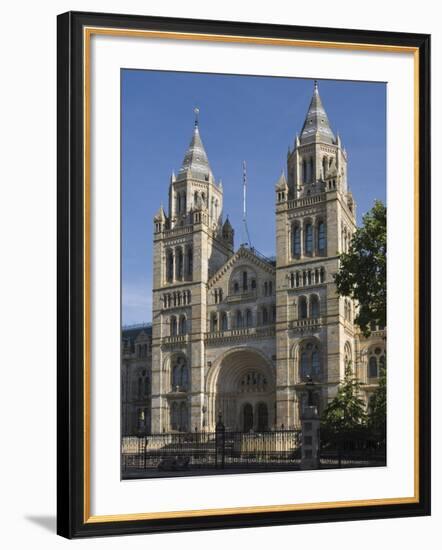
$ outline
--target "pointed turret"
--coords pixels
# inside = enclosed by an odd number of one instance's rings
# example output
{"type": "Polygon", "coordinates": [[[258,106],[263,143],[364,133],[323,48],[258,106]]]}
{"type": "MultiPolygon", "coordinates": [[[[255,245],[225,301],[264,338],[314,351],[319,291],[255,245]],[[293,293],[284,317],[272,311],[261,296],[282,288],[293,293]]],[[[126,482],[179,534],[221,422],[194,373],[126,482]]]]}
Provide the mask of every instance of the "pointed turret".
{"type": "Polygon", "coordinates": [[[229,220],[228,215],[222,227],[222,234],[223,238],[229,245],[233,247],[234,243],[234,230],[229,220]]]}
{"type": "Polygon", "coordinates": [[[278,191],[286,191],[288,188],[287,180],[285,174],[283,170],[275,186],[277,192],[278,191]]]}
{"type": "Polygon", "coordinates": [[[166,219],[166,215],[162,203],[161,205],[154,217],[154,220],[164,222],[166,219]]]}
{"type": "Polygon", "coordinates": [[[300,137],[300,143],[304,144],[316,141],[319,141],[332,144],[336,143],[334,134],[331,129],[327,114],[324,108],[319,94],[318,83],[315,81],[313,94],[300,137]]]}
{"type": "MultiPolygon", "coordinates": [[[[206,152],[200,136],[199,129],[198,118],[196,118],[193,134],[189,146],[187,150],[181,167],[178,173],[177,181],[178,180],[188,177],[204,181],[209,181],[213,179],[213,177],[206,152]]],[[[197,108],[195,112],[197,115],[197,108]]]]}

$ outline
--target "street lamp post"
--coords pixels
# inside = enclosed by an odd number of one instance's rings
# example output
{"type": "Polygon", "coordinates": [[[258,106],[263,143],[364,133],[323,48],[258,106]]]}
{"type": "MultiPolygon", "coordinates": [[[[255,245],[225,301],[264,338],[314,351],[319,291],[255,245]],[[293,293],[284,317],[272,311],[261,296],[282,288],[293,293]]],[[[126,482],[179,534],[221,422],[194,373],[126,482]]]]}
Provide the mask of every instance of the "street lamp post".
{"type": "Polygon", "coordinates": [[[310,469],[317,469],[319,466],[319,449],[320,427],[320,421],[317,408],[314,404],[314,393],[315,385],[310,375],[309,375],[305,384],[305,389],[307,393],[307,406],[302,410],[301,421],[302,440],[301,447],[301,469],[305,470],[310,469]]]}

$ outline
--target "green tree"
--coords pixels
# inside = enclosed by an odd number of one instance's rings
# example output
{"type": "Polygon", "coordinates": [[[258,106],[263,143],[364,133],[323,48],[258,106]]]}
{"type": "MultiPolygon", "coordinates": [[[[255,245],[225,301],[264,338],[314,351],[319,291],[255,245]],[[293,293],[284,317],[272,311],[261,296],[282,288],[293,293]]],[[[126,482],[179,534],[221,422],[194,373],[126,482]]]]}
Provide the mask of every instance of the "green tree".
{"type": "Polygon", "coordinates": [[[379,384],[372,396],[370,400],[370,411],[368,417],[368,426],[371,432],[378,441],[385,442],[386,440],[386,426],[387,410],[386,406],[387,402],[387,387],[386,366],[381,364],[379,375],[379,384]]]}
{"type": "Polygon", "coordinates": [[[359,397],[360,391],[360,383],[357,378],[353,375],[351,362],[348,362],[345,368],[345,375],[338,389],[337,395],[328,405],[324,411],[321,420],[321,438],[331,440],[335,440],[351,438],[362,436],[366,429],[366,424],[367,418],[363,400],[359,397]]]}
{"type": "Polygon", "coordinates": [[[355,322],[366,337],[370,334],[370,324],[373,323],[380,326],[386,326],[386,255],[387,249],[386,226],[386,206],[380,201],[375,201],[373,208],[363,217],[363,225],[357,229],[352,238],[348,252],[340,255],[340,270],[335,276],[335,282],[339,294],[356,300],[359,306],[355,322]]]}

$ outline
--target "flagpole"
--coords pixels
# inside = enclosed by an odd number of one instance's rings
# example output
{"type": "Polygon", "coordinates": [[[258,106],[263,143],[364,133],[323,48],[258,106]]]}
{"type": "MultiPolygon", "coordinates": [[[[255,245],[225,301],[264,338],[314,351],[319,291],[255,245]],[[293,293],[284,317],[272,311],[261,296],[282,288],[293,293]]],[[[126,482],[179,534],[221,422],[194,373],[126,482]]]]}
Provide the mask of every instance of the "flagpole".
{"type": "Polygon", "coordinates": [[[243,228],[244,236],[243,240],[245,245],[246,244],[252,247],[249,233],[247,225],[247,180],[246,162],[244,159],[243,164],[243,228]]]}

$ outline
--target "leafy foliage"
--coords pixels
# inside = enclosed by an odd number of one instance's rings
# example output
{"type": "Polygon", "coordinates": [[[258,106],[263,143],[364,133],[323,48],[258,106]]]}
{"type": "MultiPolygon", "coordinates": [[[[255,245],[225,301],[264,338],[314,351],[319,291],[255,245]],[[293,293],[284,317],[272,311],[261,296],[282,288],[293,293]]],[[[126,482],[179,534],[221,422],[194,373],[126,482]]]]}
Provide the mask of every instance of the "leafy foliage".
{"type": "Polygon", "coordinates": [[[355,322],[367,337],[370,333],[370,324],[373,323],[380,326],[386,326],[386,257],[387,249],[386,226],[386,208],[381,201],[375,201],[373,208],[363,218],[363,226],[357,229],[352,238],[348,252],[340,255],[340,270],[335,276],[335,281],[339,295],[350,297],[358,302],[359,309],[355,322]]]}
{"type": "Polygon", "coordinates": [[[321,438],[333,440],[344,438],[350,438],[360,436],[366,431],[367,419],[363,400],[359,397],[360,387],[360,382],[353,375],[351,363],[350,362],[346,365],[344,378],[339,387],[337,395],[328,405],[323,413],[321,421],[321,438]]]}

